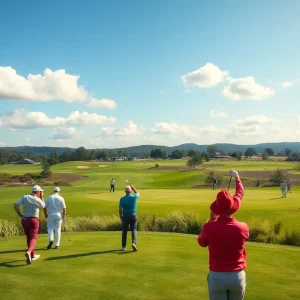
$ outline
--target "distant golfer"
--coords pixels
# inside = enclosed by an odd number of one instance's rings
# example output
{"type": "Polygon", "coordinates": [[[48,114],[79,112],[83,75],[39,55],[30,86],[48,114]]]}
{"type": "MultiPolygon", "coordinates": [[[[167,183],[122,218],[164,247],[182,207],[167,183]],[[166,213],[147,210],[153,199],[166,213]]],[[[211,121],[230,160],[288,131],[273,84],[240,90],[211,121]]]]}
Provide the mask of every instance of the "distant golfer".
{"type": "Polygon", "coordinates": [[[119,214],[122,221],[122,250],[125,251],[126,249],[127,236],[128,226],[130,226],[130,229],[132,233],[132,250],[137,251],[136,241],[137,237],[137,201],[139,197],[139,194],[135,187],[131,185],[129,185],[125,187],[125,191],[126,195],[121,198],[119,204],[119,214]],[[131,193],[133,190],[134,194],[131,193]]]}
{"type": "Polygon", "coordinates": [[[60,245],[61,235],[61,230],[62,222],[66,216],[66,206],[64,198],[60,194],[60,188],[55,186],[53,195],[48,196],[45,202],[44,214],[47,221],[48,234],[49,242],[47,249],[51,248],[54,242],[54,233],[55,235],[55,249],[59,249],[60,245]]]}
{"type": "Polygon", "coordinates": [[[209,271],[208,280],[209,300],[215,300],[223,299],[226,300],[239,300],[244,298],[246,286],[246,275],[244,270],[246,267],[246,256],[245,243],[248,239],[249,235],[249,229],[246,223],[239,222],[233,218],[233,214],[240,208],[244,192],[243,186],[237,171],[231,170],[230,175],[236,179],[236,191],[234,197],[226,190],[222,190],[218,193],[215,201],[211,204],[210,208],[211,212],[210,219],[204,226],[198,238],[198,242],[201,247],[208,247],[209,251],[209,271]]]}
{"type": "Polygon", "coordinates": [[[116,190],[115,189],[115,181],[113,177],[110,182],[110,192],[114,191],[113,192],[116,190]]]}
{"type": "Polygon", "coordinates": [[[287,182],[287,192],[288,192],[292,193],[291,188],[292,184],[292,180],[290,179],[288,179],[287,182]]]}
{"type": "Polygon", "coordinates": [[[215,177],[213,177],[213,189],[214,191],[217,187],[217,178],[215,177]]]}
{"type": "Polygon", "coordinates": [[[34,252],[34,248],[36,243],[39,229],[39,209],[45,207],[43,200],[43,189],[39,186],[35,184],[32,188],[32,193],[29,195],[25,195],[18,200],[14,205],[14,209],[21,219],[21,223],[25,233],[27,240],[27,245],[28,249],[25,254],[26,263],[30,265],[33,260],[37,260],[40,256],[34,252]],[[23,205],[23,215],[20,211],[19,206],[23,205]]]}
{"type": "Polygon", "coordinates": [[[281,199],[282,198],[286,198],[287,190],[286,191],[287,187],[286,183],[283,179],[283,182],[282,180],[280,184],[282,195],[281,199]]]}

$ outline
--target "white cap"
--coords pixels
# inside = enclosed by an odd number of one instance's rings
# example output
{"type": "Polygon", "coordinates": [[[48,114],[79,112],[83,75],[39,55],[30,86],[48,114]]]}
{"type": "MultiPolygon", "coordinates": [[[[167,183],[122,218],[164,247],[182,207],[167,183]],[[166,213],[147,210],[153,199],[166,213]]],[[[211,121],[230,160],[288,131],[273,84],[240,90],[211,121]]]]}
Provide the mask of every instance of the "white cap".
{"type": "Polygon", "coordinates": [[[132,189],[131,186],[129,186],[129,185],[125,187],[125,192],[131,192],[132,189]]]}
{"type": "Polygon", "coordinates": [[[32,187],[32,191],[35,192],[39,192],[44,191],[39,185],[35,185],[32,187]]]}
{"type": "Polygon", "coordinates": [[[59,192],[60,190],[60,188],[59,187],[55,187],[54,190],[54,192],[59,192]]]}

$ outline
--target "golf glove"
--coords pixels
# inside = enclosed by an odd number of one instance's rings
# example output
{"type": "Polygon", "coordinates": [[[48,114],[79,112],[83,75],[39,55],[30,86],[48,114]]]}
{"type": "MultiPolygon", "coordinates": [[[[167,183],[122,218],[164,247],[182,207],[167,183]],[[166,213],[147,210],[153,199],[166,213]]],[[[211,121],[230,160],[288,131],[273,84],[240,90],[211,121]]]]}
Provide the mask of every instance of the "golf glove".
{"type": "Polygon", "coordinates": [[[239,176],[238,172],[234,170],[230,170],[230,176],[235,177],[233,178],[238,178],[239,176]]]}

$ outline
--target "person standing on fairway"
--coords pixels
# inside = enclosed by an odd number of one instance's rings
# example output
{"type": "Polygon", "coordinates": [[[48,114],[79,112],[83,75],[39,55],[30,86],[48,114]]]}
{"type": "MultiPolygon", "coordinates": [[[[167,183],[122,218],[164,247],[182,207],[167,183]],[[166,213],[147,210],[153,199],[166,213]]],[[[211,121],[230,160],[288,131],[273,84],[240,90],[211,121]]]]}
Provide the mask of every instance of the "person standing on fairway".
{"type": "Polygon", "coordinates": [[[128,226],[130,226],[130,229],[132,233],[132,247],[133,251],[137,251],[136,241],[137,237],[137,201],[140,195],[139,194],[135,187],[131,185],[129,185],[125,187],[125,191],[126,195],[121,198],[119,204],[119,213],[122,223],[122,250],[125,251],[126,249],[127,236],[128,226]],[[131,193],[133,190],[134,194],[131,193]]]}
{"type": "Polygon", "coordinates": [[[198,237],[198,242],[201,247],[208,247],[209,251],[209,264],[208,287],[210,300],[241,300],[244,298],[246,285],[246,275],[244,270],[246,267],[246,256],[245,243],[249,237],[249,229],[247,224],[238,221],[234,219],[233,214],[240,208],[244,192],[243,186],[237,171],[231,170],[230,175],[235,178],[236,184],[236,191],[234,197],[226,190],[222,190],[218,193],[215,201],[211,204],[210,208],[211,212],[210,219],[203,227],[201,232],[198,237]]]}
{"type": "Polygon", "coordinates": [[[49,243],[46,249],[50,249],[52,247],[54,240],[54,232],[56,241],[55,245],[55,249],[59,249],[60,246],[61,232],[62,221],[66,218],[66,207],[64,198],[60,194],[60,188],[55,186],[54,190],[54,194],[48,197],[45,202],[44,214],[47,221],[49,243]]]}
{"type": "Polygon", "coordinates": [[[115,181],[113,177],[110,182],[110,192],[113,191],[114,193],[115,189],[115,181]]]}
{"type": "Polygon", "coordinates": [[[287,186],[285,181],[283,179],[280,184],[281,189],[282,193],[282,197],[280,198],[286,198],[286,195],[287,191],[286,190],[287,186]]]}
{"type": "Polygon", "coordinates": [[[27,245],[28,249],[25,253],[26,263],[30,265],[33,260],[36,260],[41,256],[35,253],[34,249],[37,239],[39,228],[39,209],[45,207],[43,196],[43,189],[37,185],[32,186],[32,193],[29,195],[25,195],[20,198],[15,204],[14,202],[14,208],[16,212],[21,219],[21,223],[25,233],[27,240],[27,245]],[[23,215],[21,212],[19,206],[23,205],[23,215]]]}

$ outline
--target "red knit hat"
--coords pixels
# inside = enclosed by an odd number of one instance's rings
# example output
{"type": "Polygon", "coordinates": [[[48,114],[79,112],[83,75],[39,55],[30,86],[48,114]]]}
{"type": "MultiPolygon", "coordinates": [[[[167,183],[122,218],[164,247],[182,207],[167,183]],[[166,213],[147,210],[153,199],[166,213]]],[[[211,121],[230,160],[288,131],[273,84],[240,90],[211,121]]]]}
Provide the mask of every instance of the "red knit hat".
{"type": "Polygon", "coordinates": [[[217,199],[212,203],[210,207],[211,211],[217,215],[230,215],[234,213],[239,209],[240,205],[239,201],[236,201],[232,196],[229,191],[225,190],[221,190],[217,195],[217,199]]]}

